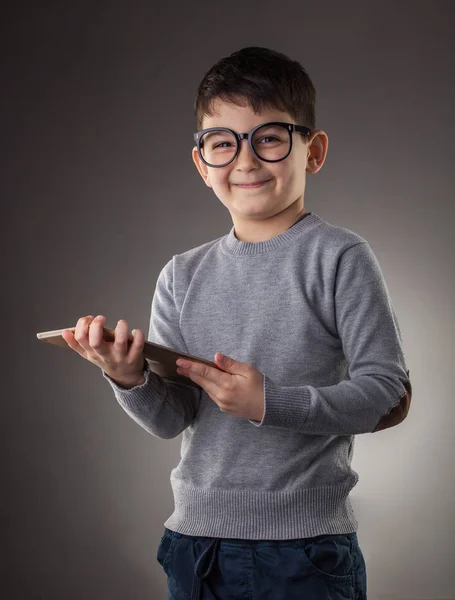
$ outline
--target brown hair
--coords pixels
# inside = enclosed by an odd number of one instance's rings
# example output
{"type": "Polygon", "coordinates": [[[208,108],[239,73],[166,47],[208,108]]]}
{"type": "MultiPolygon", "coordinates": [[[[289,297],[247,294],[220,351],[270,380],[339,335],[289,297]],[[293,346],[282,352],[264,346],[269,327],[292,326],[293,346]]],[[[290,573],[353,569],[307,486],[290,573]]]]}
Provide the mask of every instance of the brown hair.
{"type": "Polygon", "coordinates": [[[310,77],[300,63],[277,51],[260,47],[246,47],[220,60],[206,73],[198,87],[194,107],[197,131],[201,130],[204,116],[213,116],[213,102],[216,98],[226,102],[231,102],[239,106],[249,106],[256,113],[268,108],[274,108],[288,113],[298,125],[303,125],[313,130],[315,129],[315,106],[316,92],[310,77]]]}

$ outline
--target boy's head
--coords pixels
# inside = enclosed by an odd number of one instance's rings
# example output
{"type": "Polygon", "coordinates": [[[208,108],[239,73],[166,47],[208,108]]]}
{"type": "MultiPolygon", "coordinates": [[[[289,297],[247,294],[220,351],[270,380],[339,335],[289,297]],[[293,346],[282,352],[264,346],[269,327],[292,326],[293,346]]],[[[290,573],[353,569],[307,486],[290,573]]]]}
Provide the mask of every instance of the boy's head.
{"type": "Polygon", "coordinates": [[[328,137],[324,131],[315,129],[315,89],[309,77],[301,65],[282,54],[265,48],[248,47],[223,58],[208,71],[198,87],[195,104],[196,125],[198,134],[192,154],[196,167],[206,183],[228,209],[232,218],[237,239],[248,241],[262,241],[274,236],[288,228],[304,213],[304,195],[307,172],[315,173],[321,169],[327,153],[328,137]],[[208,128],[226,128],[237,134],[247,133],[260,124],[277,122],[300,126],[296,132],[293,128],[274,125],[257,129],[251,139],[252,149],[246,139],[239,140],[231,133],[223,130],[199,133],[208,128]],[[243,187],[239,185],[266,182],[256,187],[243,187]]]}

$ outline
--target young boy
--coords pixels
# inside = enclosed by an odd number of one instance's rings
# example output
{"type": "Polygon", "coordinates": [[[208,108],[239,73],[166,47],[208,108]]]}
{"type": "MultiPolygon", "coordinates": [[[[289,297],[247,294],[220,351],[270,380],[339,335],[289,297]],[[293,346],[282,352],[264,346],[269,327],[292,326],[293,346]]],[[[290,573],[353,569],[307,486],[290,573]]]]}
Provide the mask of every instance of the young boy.
{"type": "Polygon", "coordinates": [[[348,495],[359,479],[351,467],[355,435],[376,432],[399,424],[408,414],[412,391],[398,324],[380,266],[367,241],[350,230],[335,226],[303,207],[307,173],[316,174],[324,164],[328,146],[327,133],[315,128],[315,88],[301,64],[269,49],[250,47],[222,59],[209,70],[198,88],[195,106],[197,129],[192,157],[202,178],[232,215],[233,226],[228,234],[171,258],[160,273],[152,303],[148,340],[216,362],[220,369],[186,361],[179,371],[201,387],[168,381],[151,372],[147,362],[134,387],[122,387],[105,373],[119,403],[132,418],[153,435],[167,440],[183,433],[180,464],[170,473],[176,508],[166,523],[156,556],[168,577],[169,598],[244,599],[366,599],[366,567],[356,533],[358,526],[348,495]]]}

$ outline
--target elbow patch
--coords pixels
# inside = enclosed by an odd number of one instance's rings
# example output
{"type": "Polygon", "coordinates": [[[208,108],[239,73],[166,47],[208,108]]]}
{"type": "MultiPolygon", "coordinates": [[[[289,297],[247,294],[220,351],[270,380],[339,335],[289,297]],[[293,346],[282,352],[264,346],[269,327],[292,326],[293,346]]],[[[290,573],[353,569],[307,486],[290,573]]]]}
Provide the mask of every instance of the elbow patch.
{"type": "Polygon", "coordinates": [[[405,419],[409,411],[412,394],[412,386],[409,377],[409,369],[407,372],[408,379],[404,384],[405,390],[404,394],[400,396],[398,404],[393,407],[389,412],[380,419],[373,432],[375,432],[389,428],[399,424],[405,419]]]}

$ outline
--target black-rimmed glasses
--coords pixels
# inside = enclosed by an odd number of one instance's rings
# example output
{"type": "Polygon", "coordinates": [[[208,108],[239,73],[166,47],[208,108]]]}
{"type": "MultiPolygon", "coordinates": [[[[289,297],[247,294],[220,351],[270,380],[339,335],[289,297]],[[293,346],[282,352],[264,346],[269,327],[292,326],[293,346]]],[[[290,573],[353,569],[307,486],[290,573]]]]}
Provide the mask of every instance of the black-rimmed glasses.
{"type": "Polygon", "coordinates": [[[222,127],[216,127],[204,129],[194,134],[194,139],[196,143],[199,156],[206,165],[212,167],[223,167],[234,161],[238,154],[241,140],[246,138],[253,153],[258,158],[266,162],[278,162],[288,157],[292,149],[292,132],[296,131],[307,136],[312,130],[304,126],[281,122],[268,122],[255,127],[248,133],[239,134],[230,129],[222,127]]]}

